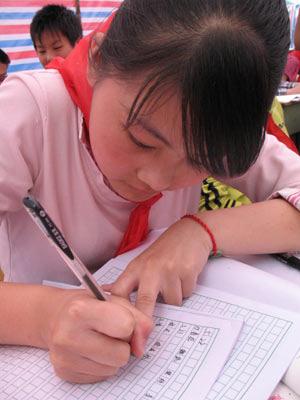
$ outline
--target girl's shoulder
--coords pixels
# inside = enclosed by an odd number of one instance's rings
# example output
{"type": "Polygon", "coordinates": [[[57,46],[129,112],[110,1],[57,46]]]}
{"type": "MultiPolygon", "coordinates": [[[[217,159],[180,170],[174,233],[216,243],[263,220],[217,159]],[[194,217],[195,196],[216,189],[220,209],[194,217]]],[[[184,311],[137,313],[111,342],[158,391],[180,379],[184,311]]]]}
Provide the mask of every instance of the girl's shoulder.
{"type": "Polygon", "coordinates": [[[43,154],[47,151],[55,152],[59,146],[67,147],[71,142],[75,145],[78,140],[78,122],[82,116],[72,101],[65,87],[63,80],[58,72],[54,70],[38,70],[11,74],[1,86],[0,95],[0,126],[2,127],[0,136],[2,144],[6,143],[2,148],[11,149],[14,155],[2,152],[2,157],[21,158],[29,160],[33,170],[37,171],[41,168],[43,154]]]}
{"type": "Polygon", "coordinates": [[[49,133],[53,136],[53,132],[68,132],[73,129],[77,129],[78,122],[81,117],[81,113],[73,102],[65,86],[63,79],[58,71],[49,69],[51,70],[39,70],[16,73],[12,74],[8,77],[3,85],[4,93],[0,93],[1,103],[13,103],[17,119],[21,125],[36,121],[35,127],[35,131],[40,131],[43,136],[49,133]]]}
{"type": "Polygon", "coordinates": [[[45,112],[50,107],[60,108],[61,112],[65,107],[69,108],[75,107],[66,89],[62,78],[58,71],[54,70],[42,70],[38,70],[21,72],[10,74],[5,83],[10,86],[10,91],[14,92],[17,95],[23,92],[23,96],[26,96],[26,91],[29,98],[31,96],[41,110],[41,112],[45,112]]]}

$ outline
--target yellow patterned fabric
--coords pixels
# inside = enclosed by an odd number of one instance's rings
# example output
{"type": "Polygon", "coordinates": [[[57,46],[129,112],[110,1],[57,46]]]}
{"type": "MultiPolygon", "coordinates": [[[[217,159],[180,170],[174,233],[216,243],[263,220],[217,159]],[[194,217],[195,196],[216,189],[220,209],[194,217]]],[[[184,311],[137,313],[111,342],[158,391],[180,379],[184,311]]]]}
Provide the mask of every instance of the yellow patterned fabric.
{"type": "Polygon", "coordinates": [[[278,100],[277,97],[275,97],[272,104],[270,111],[270,113],[272,116],[273,120],[278,127],[288,136],[289,136],[285,123],[284,116],[284,114],[282,106],[278,100]]]}
{"type": "MultiPolygon", "coordinates": [[[[221,208],[229,208],[236,207],[247,204],[250,204],[251,202],[246,195],[235,189],[220,182],[212,177],[209,177],[203,181],[201,191],[201,197],[199,207],[199,211],[204,211],[216,209],[221,208]]],[[[289,136],[285,123],[283,110],[281,105],[275,96],[270,110],[274,123],[279,127],[282,132],[289,136]]]]}
{"type": "Polygon", "coordinates": [[[208,177],[203,181],[201,189],[201,197],[199,207],[199,211],[206,211],[221,208],[228,208],[237,207],[243,205],[249,204],[252,202],[244,194],[230,186],[224,184],[220,182],[212,177],[208,177]]]}

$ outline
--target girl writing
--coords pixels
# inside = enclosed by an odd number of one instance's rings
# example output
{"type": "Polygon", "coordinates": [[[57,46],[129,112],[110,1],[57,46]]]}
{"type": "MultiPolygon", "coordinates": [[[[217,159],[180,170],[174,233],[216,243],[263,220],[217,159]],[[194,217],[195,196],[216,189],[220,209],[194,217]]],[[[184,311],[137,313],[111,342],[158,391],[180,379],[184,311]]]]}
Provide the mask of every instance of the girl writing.
{"type": "Polygon", "coordinates": [[[58,70],[54,69],[16,74],[7,79],[0,90],[0,115],[1,137],[0,160],[0,216],[1,220],[0,261],[7,283],[1,284],[0,297],[1,318],[0,343],[30,345],[47,348],[56,373],[63,378],[75,382],[94,382],[114,374],[128,359],[130,350],[140,356],[151,327],[151,317],[158,292],[170,304],[180,304],[183,297],[190,295],[198,277],[211,252],[221,251],[225,255],[264,253],[299,250],[300,214],[300,162],[298,156],[263,131],[267,115],[281,77],[289,45],[288,17],[284,0],[158,0],[124,0],[102,41],[94,41],[90,55],[88,77],[80,75],[81,58],[74,52],[58,70]],[[128,265],[124,273],[109,287],[114,295],[124,297],[137,288],[136,308],[117,296],[108,302],[98,302],[86,293],[41,286],[42,279],[73,283],[73,277],[22,208],[22,199],[28,192],[34,195],[45,207],[79,257],[93,271],[110,258],[137,245],[145,236],[147,230],[171,226],[151,247],[128,265]],[[197,216],[201,182],[210,174],[242,190],[254,203],[235,209],[212,210],[197,216]]]}

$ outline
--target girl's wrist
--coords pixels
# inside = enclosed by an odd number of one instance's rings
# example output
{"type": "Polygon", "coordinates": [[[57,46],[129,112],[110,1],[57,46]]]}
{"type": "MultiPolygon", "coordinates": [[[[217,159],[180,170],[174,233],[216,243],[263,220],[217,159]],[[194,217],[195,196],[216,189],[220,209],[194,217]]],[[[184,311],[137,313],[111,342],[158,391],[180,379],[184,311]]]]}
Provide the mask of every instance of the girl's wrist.
{"type": "MultiPolygon", "coordinates": [[[[39,320],[39,331],[40,335],[41,347],[49,349],[49,347],[57,319],[58,315],[66,300],[66,290],[62,289],[55,288],[49,287],[44,287],[44,289],[40,299],[40,303],[37,311],[40,317],[39,320]]],[[[71,290],[67,292],[73,292],[71,290]]],[[[74,293],[72,294],[74,297],[74,293]]]]}
{"type": "Polygon", "coordinates": [[[189,219],[200,226],[205,233],[206,233],[209,238],[209,241],[210,255],[215,256],[220,256],[221,254],[220,250],[218,249],[215,237],[213,233],[208,224],[206,224],[199,215],[191,214],[186,214],[180,219],[189,219]]]}

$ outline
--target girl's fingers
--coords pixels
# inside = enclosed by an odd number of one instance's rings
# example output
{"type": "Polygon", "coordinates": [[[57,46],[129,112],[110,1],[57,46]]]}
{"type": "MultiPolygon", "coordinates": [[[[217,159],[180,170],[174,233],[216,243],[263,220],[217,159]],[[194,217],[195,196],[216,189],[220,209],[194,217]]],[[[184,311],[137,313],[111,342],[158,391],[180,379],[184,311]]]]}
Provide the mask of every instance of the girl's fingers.
{"type": "Polygon", "coordinates": [[[62,345],[54,342],[54,343],[50,350],[57,354],[67,352],[70,354],[78,354],[78,355],[96,363],[118,368],[125,365],[127,363],[130,356],[130,346],[127,342],[120,339],[116,339],[99,333],[95,331],[89,330],[88,332],[84,331],[78,334],[74,333],[74,338],[68,338],[68,343],[62,345]]]}
{"type": "Polygon", "coordinates": [[[84,384],[88,384],[100,382],[104,380],[105,380],[111,376],[115,375],[117,371],[116,370],[113,374],[105,375],[101,375],[97,376],[92,374],[81,373],[74,371],[70,371],[63,369],[53,367],[57,376],[66,381],[73,383],[84,384]]]}
{"type": "Polygon", "coordinates": [[[119,368],[108,365],[100,364],[84,357],[77,356],[63,353],[56,353],[50,352],[50,359],[53,365],[55,371],[58,376],[65,380],[78,383],[91,383],[100,381],[116,374],[119,368]]]}
{"type": "Polygon", "coordinates": [[[137,293],[136,306],[139,310],[151,318],[152,317],[157,297],[160,291],[161,283],[160,277],[156,274],[144,273],[140,281],[137,293]]]}
{"type": "Polygon", "coordinates": [[[107,376],[102,376],[97,377],[95,376],[82,373],[72,372],[63,369],[57,368],[53,365],[55,373],[58,377],[65,381],[75,384],[90,384],[100,382],[107,379],[109,377],[107,376]]]}
{"type": "Polygon", "coordinates": [[[197,275],[193,274],[189,274],[181,281],[182,293],[183,298],[186,298],[190,296],[193,292],[197,283],[197,275]]]}
{"type": "Polygon", "coordinates": [[[119,304],[129,308],[129,309],[135,317],[136,323],[131,340],[130,338],[131,351],[135,356],[140,357],[143,355],[146,342],[153,328],[153,322],[149,317],[132,305],[125,299],[120,297],[116,297],[112,296],[111,300],[119,304]]]}
{"type": "MultiPolygon", "coordinates": [[[[101,321],[99,321],[100,312],[95,311],[89,320],[91,329],[101,332],[110,337],[124,340],[131,343],[131,352],[137,356],[141,356],[143,354],[146,341],[152,329],[152,320],[127,301],[129,300],[119,297],[111,296],[108,302],[100,302],[102,306],[102,311],[104,307],[106,312],[101,312],[101,321]]],[[[99,303],[96,299],[95,301],[99,303]]]]}
{"type": "Polygon", "coordinates": [[[137,275],[133,269],[129,269],[129,267],[127,267],[127,268],[117,279],[111,286],[110,290],[112,294],[128,299],[130,294],[137,288],[138,284],[138,279],[137,275]]]}
{"type": "Polygon", "coordinates": [[[110,284],[105,284],[101,285],[102,290],[103,290],[108,293],[112,293],[111,292],[113,285],[113,283],[108,283],[110,284]]]}
{"type": "Polygon", "coordinates": [[[161,293],[165,302],[165,303],[173,305],[179,306],[182,304],[183,296],[182,289],[182,285],[180,280],[176,275],[176,277],[169,279],[169,281],[165,283],[165,284],[161,293]]]}
{"type": "Polygon", "coordinates": [[[49,345],[50,356],[57,375],[68,381],[85,383],[90,382],[96,382],[108,376],[114,375],[120,367],[126,365],[132,352],[138,356],[143,354],[145,343],[152,328],[152,323],[150,319],[139,311],[126,300],[122,298],[117,298],[110,296],[108,301],[98,301],[85,293],[77,294],[65,306],[53,328],[49,345]]]}
{"type": "Polygon", "coordinates": [[[78,326],[80,330],[90,329],[113,338],[120,339],[129,338],[132,334],[135,327],[136,321],[134,316],[128,307],[121,306],[113,301],[100,301],[96,299],[85,296],[73,300],[71,304],[68,306],[67,315],[64,321],[66,330],[70,336],[76,336],[76,332],[74,330],[74,326],[78,326]]]}

